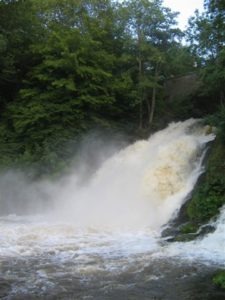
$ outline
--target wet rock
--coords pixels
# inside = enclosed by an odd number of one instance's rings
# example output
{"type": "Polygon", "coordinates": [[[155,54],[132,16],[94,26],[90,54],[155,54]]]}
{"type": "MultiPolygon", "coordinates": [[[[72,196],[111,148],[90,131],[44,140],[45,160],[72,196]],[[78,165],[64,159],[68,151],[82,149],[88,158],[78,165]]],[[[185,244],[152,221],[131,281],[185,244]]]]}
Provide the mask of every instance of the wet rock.
{"type": "Polygon", "coordinates": [[[163,232],[164,237],[163,235],[165,241],[170,242],[184,242],[194,240],[194,239],[207,234],[211,233],[215,231],[215,227],[213,225],[209,224],[204,225],[199,228],[197,227],[199,226],[194,224],[194,225],[190,223],[186,223],[186,224],[179,226],[176,231],[172,228],[173,229],[169,228],[163,232]],[[196,227],[196,231],[195,229],[196,227]]]}
{"type": "Polygon", "coordinates": [[[199,233],[198,232],[199,237],[201,235],[205,235],[211,233],[215,231],[215,226],[214,226],[210,224],[207,224],[201,227],[199,233]]]}
{"type": "Polygon", "coordinates": [[[5,280],[6,279],[1,279],[0,277],[0,299],[2,299],[8,295],[11,289],[11,283],[5,280]]]}

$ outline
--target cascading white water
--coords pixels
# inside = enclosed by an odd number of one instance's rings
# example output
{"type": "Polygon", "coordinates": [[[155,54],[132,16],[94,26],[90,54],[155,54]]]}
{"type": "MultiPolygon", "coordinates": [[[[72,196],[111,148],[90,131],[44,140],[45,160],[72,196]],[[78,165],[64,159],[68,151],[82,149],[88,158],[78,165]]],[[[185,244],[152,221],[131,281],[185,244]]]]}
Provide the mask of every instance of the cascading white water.
{"type": "MultiPolygon", "coordinates": [[[[19,295],[37,295],[54,294],[60,284],[56,285],[62,277],[64,281],[72,277],[82,286],[84,280],[91,280],[97,276],[103,281],[110,277],[113,281],[121,273],[134,274],[142,273],[149,280],[158,280],[160,276],[145,274],[145,267],[154,259],[173,257],[182,257],[194,259],[205,258],[221,262],[225,254],[224,225],[225,214],[224,209],[217,224],[217,230],[203,239],[188,243],[173,243],[169,245],[160,242],[160,234],[163,226],[174,217],[192,189],[203,170],[202,163],[205,148],[207,143],[216,137],[212,134],[208,134],[202,125],[197,121],[192,119],[184,122],[172,123],[165,129],[153,135],[147,140],[139,141],[116,153],[103,163],[85,184],[79,181],[79,174],[75,173],[55,185],[38,183],[38,187],[29,186],[29,194],[32,199],[31,203],[39,202],[39,194],[48,194],[50,212],[44,207],[43,214],[32,215],[32,204],[27,209],[28,215],[16,215],[17,211],[12,215],[0,217],[0,263],[5,269],[1,276],[6,280],[13,282],[9,299],[19,295]]],[[[0,193],[0,204],[8,199],[0,193]]],[[[20,200],[22,204],[23,195],[20,200]]]]}
{"type": "MultiPolygon", "coordinates": [[[[216,221],[211,221],[212,225],[216,227],[215,231],[204,236],[194,240],[190,242],[183,243],[179,242],[170,244],[166,249],[166,257],[180,257],[190,261],[202,261],[208,263],[213,263],[218,265],[225,266],[225,207],[223,207],[216,221]]],[[[158,252],[156,256],[163,257],[165,254],[164,250],[158,252]]]]}
{"type": "Polygon", "coordinates": [[[109,229],[129,229],[138,230],[146,228],[159,232],[162,225],[168,222],[174,213],[179,209],[185,198],[192,189],[199,175],[202,171],[201,164],[202,151],[206,143],[214,138],[213,134],[206,135],[203,128],[194,130],[189,129],[197,122],[194,120],[187,120],[189,121],[170,124],[168,128],[157,133],[152,136],[147,140],[139,141],[132,145],[120,151],[106,161],[94,175],[92,179],[87,185],[80,187],[73,182],[70,182],[57,192],[57,197],[55,198],[57,218],[71,221],[78,226],[109,229]]]}

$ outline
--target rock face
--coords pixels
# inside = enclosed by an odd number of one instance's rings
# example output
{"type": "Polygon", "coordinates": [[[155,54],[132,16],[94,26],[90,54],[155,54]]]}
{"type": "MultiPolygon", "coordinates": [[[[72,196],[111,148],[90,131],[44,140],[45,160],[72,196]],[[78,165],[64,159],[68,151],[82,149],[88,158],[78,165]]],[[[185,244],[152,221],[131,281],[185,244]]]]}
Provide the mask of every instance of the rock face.
{"type": "Polygon", "coordinates": [[[189,96],[194,94],[198,89],[199,88],[201,83],[196,73],[191,73],[183,76],[171,78],[166,81],[164,86],[165,90],[166,98],[170,102],[175,100],[176,99],[181,98],[185,98],[189,96]]]}
{"type": "MultiPolygon", "coordinates": [[[[185,241],[194,239],[199,236],[206,234],[215,230],[213,225],[209,224],[210,220],[215,219],[217,216],[221,207],[225,202],[225,181],[224,177],[225,165],[221,162],[225,161],[225,148],[221,141],[217,138],[210,147],[210,148],[205,158],[205,172],[199,179],[191,195],[189,195],[187,200],[183,206],[175,219],[170,222],[162,233],[162,237],[169,241],[185,241]]],[[[212,127],[207,127],[206,130],[212,131],[212,127]]]]}

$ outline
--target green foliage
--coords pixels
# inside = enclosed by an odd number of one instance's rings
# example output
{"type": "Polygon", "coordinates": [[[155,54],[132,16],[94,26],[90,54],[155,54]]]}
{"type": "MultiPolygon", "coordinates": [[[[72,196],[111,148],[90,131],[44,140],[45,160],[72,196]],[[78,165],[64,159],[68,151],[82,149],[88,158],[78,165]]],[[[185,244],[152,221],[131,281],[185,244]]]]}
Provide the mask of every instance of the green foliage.
{"type": "Polygon", "coordinates": [[[182,73],[192,68],[189,53],[177,42],[183,34],[175,27],[177,14],[162,6],[162,1],[149,1],[145,0],[129,1],[119,4],[109,0],[44,0],[8,1],[0,1],[0,146],[0,165],[5,167],[16,166],[35,167],[42,173],[57,172],[68,163],[73,151],[64,147],[72,140],[78,140],[82,134],[94,127],[117,128],[135,131],[141,118],[144,131],[153,119],[153,112],[157,123],[165,109],[163,86],[165,78],[182,73]],[[188,62],[182,65],[181,60],[188,62]]]}
{"type": "Polygon", "coordinates": [[[163,82],[162,78],[165,78],[166,73],[165,66],[168,61],[166,59],[167,51],[172,47],[177,47],[176,38],[178,38],[182,35],[180,31],[173,26],[176,25],[175,17],[178,15],[170,11],[169,9],[162,7],[162,1],[154,1],[141,0],[137,1],[126,1],[124,7],[127,12],[128,20],[126,30],[130,31],[130,35],[133,36],[135,41],[134,48],[135,59],[138,63],[136,75],[137,89],[136,94],[137,102],[139,105],[139,128],[143,129],[144,126],[152,126],[153,118],[155,114],[156,99],[157,101],[157,109],[162,112],[160,103],[162,98],[162,94],[160,91],[163,86],[163,82]]]}
{"type": "Polygon", "coordinates": [[[196,61],[199,66],[201,66],[200,74],[202,81],[201,95],[205,100],[205,105],[211,107],[211,113],[214,113],[217,108],[217,106],[225,101],[225,88],[224,84],[225,74],[225,52],[224,48],[225,38],[225,8],[223,1],[205,0],[205,11],[201,15],[198,11],[193,18],[191,18],[187,35],[192,53],[198,58],[196,61]]]}
{"type": "Polygon", "coordinates": [[[217,129],[217,136],[221,141],[224,145],[225,143],[225,107],[223,104],[219,106],[219,108],[215,114],[208,116],[205,120],[206,123],[212,125],[210,126],[215,126],[217,129]]]}
{"type": "Polygon", "coordinates": [[[180,234],[184,234],[195,233],[197,231],[198,227],[196,224],[190,223],[188,223],[182,226],[180,232],[182,233],[180,234]]]}
{"type": "Polygon", "coordinates": [[[0,92],[7,101],[12,101],[19,89],[23,79],[23,77],[26,72],[32,65],[32,56],[29,48],[34,39],[42,40],[42,29],[38,19],[35,14],[33,5],[33,1],[30,0],[26,1],[0,1],[0,74],[0,92]]]}
{"type": "Polygon", "coordinates": [[[195,65],[195,58],[191,53],[189,48],[185,46],[181,45],[173,45],[175,46],[169,48],[166,54],[166,62],[170,62],[166,64],[165,64],[164,68],[165,68],[166,74],[169,78],[175,75],[186,75],[188,70],[188,72],[194,71],[196,70],[195,65]]]}
{"type": "MultiPolygon", "coordinates": [[[[218,214],[219,210],[219,209],[225,202],[225,197],[220,195],[218,196],[216,190],[215,195],[213,189],[214,185],[208,185],[206,189],[200,190],[199,191],[199,195],[193,199],[189,207],[188,212],[188,213],[191,218],[192,219],[196,219],[201,222],[202,221],[207,221],[214,216],[218,214]],[[208,194],[209,190],[211,192],[208,194]]],[[[219,192],[223,191],[224,193],[224,188],[220,188],[219,192]]]]}
{"type": "Polygon", "coordinates": [[[225,289],[225,271],[223,270],[219,271],[218,271],[216,275],[214,275],[213,279],[213,283],[219,287],[223,289],[225,289]]]}

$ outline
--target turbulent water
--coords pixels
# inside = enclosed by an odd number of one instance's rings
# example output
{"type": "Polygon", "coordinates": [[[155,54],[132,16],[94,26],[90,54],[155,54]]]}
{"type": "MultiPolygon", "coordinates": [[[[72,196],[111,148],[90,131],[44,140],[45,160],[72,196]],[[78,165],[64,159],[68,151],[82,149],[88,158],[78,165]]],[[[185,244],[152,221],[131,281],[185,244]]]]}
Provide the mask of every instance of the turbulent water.
{"type": "Polygon", "coordinates": [[[0,299],[156,299],[224,299],[224,294],[217,291],[216,298],[212,298],[216,291],[208,284],[208,280],[216,267],[224,265],[225,253],[225,210],[221,210],[221,215],[216,223],[216,231],[199,240],[192,242],[167,244],[160,236],[163,227],[175,216],[193,188],[199,176],[203,171],[202,163],[207,143],[215,138],[213,134],[207,134],[206,130],[194,120],[170,124],[167,128],[151,136],[148,140],[140,141],[117,152],[104,162],[85,182],[78,173],[73,173],[56,184],[44,183],[29,185],[14,178],[10,189],[6,192],[10,174],[3,178],[0,185],[0,206],[2,214],[0,218],[0,299]]]}

